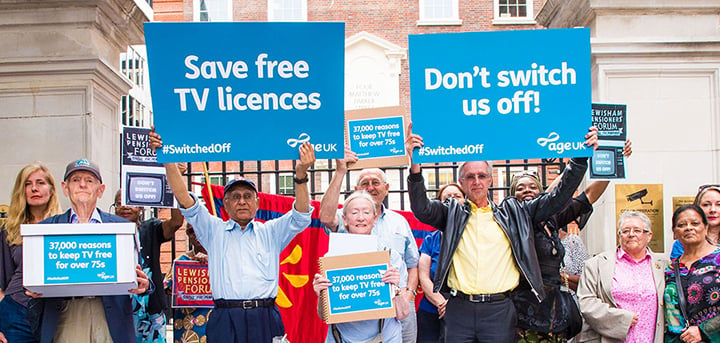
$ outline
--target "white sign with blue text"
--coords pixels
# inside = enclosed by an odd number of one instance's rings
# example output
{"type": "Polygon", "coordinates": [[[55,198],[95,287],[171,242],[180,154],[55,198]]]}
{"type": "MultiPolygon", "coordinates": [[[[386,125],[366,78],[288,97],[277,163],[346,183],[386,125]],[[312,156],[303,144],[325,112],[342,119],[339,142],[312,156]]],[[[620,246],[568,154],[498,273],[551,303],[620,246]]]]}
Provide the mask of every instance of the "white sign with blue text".
{"type": "Polygon", "coordinates": [[[423,136],[424,146],[413,151],[413,161],[417,163],[559,157],[590,157],[593,150],[584,146],[584,136],[591,124],[590,34],[587,28],[454,33],[409,35],[410,80],[413,133],[423,136]]]}
{"type": "Polygon", "coordinates": [[[344,119],[344,22],[308,23],[235,22],[231,23],[145,23],[145,29],[155,126],[163,141],[163,147],[158,153],[158,162],[297,159],[299,145],[308,141],[313,144],[317,158],[342,158],[344,149],[343,131],[344,119]]]}
{"type": "Polygon", "coordinates": [[[127,294],[129,290],[137,287],[135,269],[137,262],[137,254],[135,236],[135,223],[121,223],[89,224],[26,224],[21,227],[23,239],[23,286],[30,290],[48,296],[114,295],[127,294]]]}

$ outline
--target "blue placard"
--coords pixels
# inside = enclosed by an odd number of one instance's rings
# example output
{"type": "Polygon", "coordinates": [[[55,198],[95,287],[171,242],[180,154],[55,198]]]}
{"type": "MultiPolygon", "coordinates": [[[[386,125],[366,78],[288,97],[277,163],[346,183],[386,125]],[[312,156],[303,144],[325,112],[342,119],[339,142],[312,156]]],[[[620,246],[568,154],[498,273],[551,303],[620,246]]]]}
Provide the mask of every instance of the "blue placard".
{"type": "Polygon", "coordinates": [[[344,120],[344,23],[295,23],[236,22],[232,23],[145,23],[145,31],[155,126],[165,145],[158,153],[158,162],[294,159],[299,158],[298,145],[306,140],[314,144],[317,158],[342,158],[344,150],[343,126],[344,120]]]}
{"type": "Polygon", "coordinates": [[[90,283],[104,283],[117,282],[117,244],[116,235],[111,234],[94,235],[50,235],[44,236],[44,283],[49,284],[90,283]]]}
{"type": "Polygon", "coordinates": [[[350,147],[360,159],[386,157],[405,156],[404,138],[403,131],[403,116],[392,117],[356,120],[348,120],[348,127],[350,147]]]}
{"type": "Polygon", "coordinates": [[[586,28],[409,35],[410,81],[413,132],[423,136],[424,147],[413,152],[413,162],[449,162],[454,161],[591,156],[593,150],[583,146],[584,138],[591,120],[590,30],[586,28]]]}
{"type": "Polygon", "coordinates": [[[374,265],[330,270],[326,271],[327,277],[333,285],[328,288],[328,302],[330,314],[338,314],[392,308],[392,299],[390,291],[390,285],[381,281],[382,276],[388,268],[386,264],[378,264],[374,265]]]}

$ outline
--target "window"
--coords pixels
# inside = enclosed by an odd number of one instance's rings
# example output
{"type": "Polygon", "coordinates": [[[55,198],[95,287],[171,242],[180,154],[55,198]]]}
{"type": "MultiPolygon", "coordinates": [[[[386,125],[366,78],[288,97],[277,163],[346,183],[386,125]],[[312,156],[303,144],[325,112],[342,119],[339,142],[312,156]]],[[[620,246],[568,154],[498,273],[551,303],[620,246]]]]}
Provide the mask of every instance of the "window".
{"type": "Polygon", "coordinates": [[[307,21],[307,0],[268,0],[268,21],[307,21]]]}
{"type": "Polygon", "coordinates": [[[462,21],[459,19],[458,8],[458,0],[419,0],[419,19],[416,25],[461,25],[462,21]]]}
{"type": "Polygon", "coordinates": [[[292,174],[279,174],[278,177],[278,186],[277,188],[278,194],[285,195],[295,195],[294,186],[294,180],[292,174]]]}
{"type": "Polygon", "coordinates": [[[533,8],[533,0],[494,0],[494,17],[493,24],[535,24],[533,8]]]}
{"type": "MultiPolygon", "coordinates": [[[[445,185],[451,183],[455,182],[454,178],[454,174],[452,170],[438,170],[436,173],[431,170],[426,171],[424,176],[426,180],[426,188],[429,189],[436,190],[445,185]]],[[[430,197],[436,197],[436,192],[428,192],[430,197]]]]}
{"type": "Polygon", "coordinates": [[[141,127],[149,127],[150,124],[151,112],[148,108],[131,95],[126,95],[121,97],[121,124],[126,126],[141,127]]]}
{"type": "Polygon", "coordinates": [[[193,0],[193,21],[200,22],[215,22],[232,21],[232,0],[193,0]]]}

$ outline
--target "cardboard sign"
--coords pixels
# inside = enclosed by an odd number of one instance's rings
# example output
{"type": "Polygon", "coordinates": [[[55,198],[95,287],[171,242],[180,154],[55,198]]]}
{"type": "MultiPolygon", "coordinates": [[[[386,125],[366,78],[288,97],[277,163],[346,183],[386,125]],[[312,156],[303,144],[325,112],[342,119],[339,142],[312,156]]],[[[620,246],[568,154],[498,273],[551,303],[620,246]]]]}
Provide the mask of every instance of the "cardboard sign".
{"type": "Polygon", "coordinates": [[[175,261],[173,264],[173,274],[172,307],[179,308],[185,307],[200,308],[210,308],[214,307],[214,303],[209,281],[208,264],[202,264],[196,261],[175,261]]]}
{"type": "Polygon", "coordinates": [[[648,216],[652,227],[653,235],[649,244],[650,249],[655,252],[664,252],[664,233],[663,226],[664,222],[663,201],[663,184],[615,184],[616,202],[616,223],[623,211],[628,210],[633,210],[641,212],[648,216]]]}
{"type": "Polygon", "coordinates": [[[172,208],[177,207],[175,199],[167,181],[165,167],[157,162],[157,156],[149,149],[149,135],[150,129],[135,127],[123,127],[121,141],[122,155],[121,178],[121,203],[127,206],[144,206],[172,208]]]}
{"type": "Polygon", "coordinates": [[[128,290],[137,288],[135,268],[137,264],[137,250],[135,238],[135,223],[122,223],[90,224],[24,224],[20,227],[23,238],[23,286],[34,292],[43,293],[45,297],[120,295],[128,294],[128,290]]]}
{"type": "Polygon", "coordinates": [[[586,28],[425,34],[409,35],[410,84],[413,131],[423,137],[424,147],[413,152],[413,161],[417,163],[561,157],[590,157],[593,150],[584,146],[584,136],[591,125],[590,31],[586,28]]]}
{"type": "Polygon", "coordinates": [[[592,158],[590,162],[590,168],[589,179],[626,179],[625,158],[622,153],[627,134],[626,125],[626,105],[598,104],[592,104],[592,118],[593,126],[598,128],[598,138],[599,148],[595,150],[592,158]]]}
{"type": "Polygon", "coordinates": [[[394,305],[392,301],[393,295],[391,285],[381,281],[382,276],[390,264],[389,250],[367,253],[324,257],[320,258],[320,270],[333,284],[326,291],[321,293],[321,299],[323,310],[323,319],[329,324],[371,319],[394,317],[395,313],[394,305]]]}
{"type": "Polygon", "coordinates": [[[230,23],[144,23],[155,125],[165,144],[157,156],[160,162],[222,161],[235,160],[286,160],[299,158],[298,145],[308,141],[313,144],[318,159],[343,158],[344,144],[342,131],[344,104],[344,22],[279,23],[275,22],[234,22],[230,23]]]}
{"type": "Polygon", "coordinates": [[[405,149],[405,130],[404,111],[402,107],[385,107],[345,111],[346,121],[347,139],[351,150],[357,154],[358,162],[349,165],[349,169],[360,169],[374,167],[407,166],[408,161],[405,149]]]}

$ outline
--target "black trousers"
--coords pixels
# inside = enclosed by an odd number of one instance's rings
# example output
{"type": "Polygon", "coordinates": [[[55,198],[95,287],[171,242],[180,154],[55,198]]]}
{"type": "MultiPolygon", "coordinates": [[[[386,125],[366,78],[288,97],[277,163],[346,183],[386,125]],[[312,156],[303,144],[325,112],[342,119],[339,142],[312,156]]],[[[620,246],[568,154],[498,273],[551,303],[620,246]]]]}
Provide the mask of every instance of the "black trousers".
{"type": "Polygon", "coordinates": [[[251,309],[235,308],[215,308],[209,316],[206,330],[208,343],[271,343],[274,336],[283,336],[285,331],[278,308],[274,303],[271,307],[259,307],[251,309]]]}
{"type": "Polygon", "coordinates": [[[455,343],[513,343],[518,341],[516,330],[517,318],[515,308],[509,297],[499,301],[483,303],[477,303],[451,296],[446,306],[445,323],[445,341],[455,343]]]}

